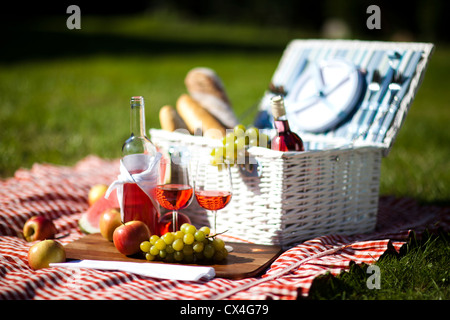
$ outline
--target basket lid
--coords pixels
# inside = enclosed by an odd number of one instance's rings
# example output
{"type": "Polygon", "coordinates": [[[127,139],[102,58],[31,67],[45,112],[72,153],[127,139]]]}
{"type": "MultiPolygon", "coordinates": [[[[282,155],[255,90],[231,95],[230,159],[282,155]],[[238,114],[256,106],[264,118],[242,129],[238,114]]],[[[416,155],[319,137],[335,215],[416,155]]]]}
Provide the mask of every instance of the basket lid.
{"type": "Polygon", "coordinates": [[[384,149],[384,155],[388,154],[424,76],[434,45],[429,43],[386,42],[350,40],[293,40],[288,45],[271,80],[270,89],[266,91],[259,105],[260,111],[254,125],[262,128],[272,127],[272,117],[270,109],[270,99],[275,95],[283,94],[285,98],[285,106],[291,129],[302,135],[316,135],[332,139],[337,138],[355,145],[376,145],[384,149]]]}

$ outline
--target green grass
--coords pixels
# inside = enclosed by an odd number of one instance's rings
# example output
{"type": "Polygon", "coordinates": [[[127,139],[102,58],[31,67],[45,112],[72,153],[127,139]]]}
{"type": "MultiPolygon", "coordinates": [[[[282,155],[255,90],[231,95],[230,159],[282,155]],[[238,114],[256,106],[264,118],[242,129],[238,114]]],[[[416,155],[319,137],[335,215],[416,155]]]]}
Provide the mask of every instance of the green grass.
{"type": "Polygon", "coordinates": [[[450,108],[448,108],[449,89],[449,81],[446,76],[450,70],[450,48],[436,44],[435,52],[431,58],[430,64],[426,72],[424,81],[421,86],[395,142],[391,153],[383,160],[380,185],[381,192],[387,194],[394,194],[398,196],[411,196],[425,202],[440,202],[449,203],[450,189],[450,172],[449,168],[450,150],[450,131],[448,127],[450,120],[450,108]]]}
{"type": "MultiPolygon", "coordinates": [[[[129,98],[134,95],[145,95],[147,128],[159,128],[158,111],[165,104],[174,105],[178,97],[185,92],[184,77],[191,68],[202,66],[213,68],[223,80],[235,110],[244,124],[250,124],[256,113],[255,105],[266,89],[286,45],[292,38],[307,38],[317,36],[303,30],[274,29],[242,25],[225,26],[213,22],[201,23],[178,19],[169,15],[157,16],[148,16],[99,18],[83,17],[81,30],[66,30],[64,17],[29,22],[29,25],[0,25],[5,34],[7,44],[0,52],[0,178],[10,177],[19,167],[30,168],[34,162],[72,165],[91,153],[108,159],[120,157],[121,146],[129,134],[129,98]]],[[[379,193],[414,198],[420,201],[448,206],[450,198],[450,172],[448,168],[450,156],[450,108],[448,108],[450,63],[450,48],[438,45],[420,89],[389,156],[383,159],[379,193]]],[[[448,281],[448,241],[440,238],[425,245],[410,246],[409,252],[399,258],[387,257],[378,262],[383,271],[381,290],[364,290],[367,275],[362,267],[356,267],[327,284],[313,298],[342,299],[430,299],[449,298],[448,281]],[[406,275],[418,270],[419,274],[412,280],[405,279],[406,275]],[[435,253],[442,258],[432,257],[430,253],[435,253]]]]}
{"type": "Polygon", "coordinates": [[[382,300],[450,300],[450,271],[448,267],[450,263],[450,233],[435,235],[427,234],[420,240],[413,237],[402,249],[400,254],[385,254],[375,264],[380,268],[379,289],[367,287],[367,281],[372,282],[369,278],[374,272],[367,269],[368,265],[359,265],[353,264],[348,272],[341,272],[336,278],[329,274],[316,278],[312,285],[308,299],[349,300],[382,300]]]}

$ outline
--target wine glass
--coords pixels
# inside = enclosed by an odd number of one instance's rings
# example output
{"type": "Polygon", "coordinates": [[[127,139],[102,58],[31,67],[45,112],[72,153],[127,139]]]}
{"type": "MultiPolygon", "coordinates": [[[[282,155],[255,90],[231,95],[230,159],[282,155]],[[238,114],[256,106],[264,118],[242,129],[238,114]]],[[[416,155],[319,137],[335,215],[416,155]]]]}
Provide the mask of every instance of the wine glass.
{"type": "Polygon", "coordinates": [[[217,233],[217,210],[223,209],[231,201],[232,193],[232,181],[230,167],[228,164],[221,164],[215,165],[206,160],[204,161],[200,160],[198,163],[195,182],[195,196],[198,203],[202,208],[209,210],[212,212],[214,219],[214,232],[217,233]]]}
{"type": "Polygon", "coordinates": [[[160,172],[156,189],[156,198],[159,204],[166,209],[172,210],[173,223],[173,232],[179,231],[178,220],[178,211],[188,207],[193,198],[193,188],[190,182],[189,171],[189,164],[186,162],[173,161],[173,159],[161,159],[160,168],[160,172]]]}

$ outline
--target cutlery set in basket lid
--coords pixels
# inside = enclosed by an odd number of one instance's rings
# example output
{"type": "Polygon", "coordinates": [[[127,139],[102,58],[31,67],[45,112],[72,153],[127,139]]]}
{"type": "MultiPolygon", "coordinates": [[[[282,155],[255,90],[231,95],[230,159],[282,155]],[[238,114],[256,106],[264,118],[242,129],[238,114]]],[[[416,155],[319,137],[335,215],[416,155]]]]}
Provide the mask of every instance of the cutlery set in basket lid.
{"type": "MultiPolygon", "coordinates": [[[[222,228],[231,234],[259,244],[277,244],[288,247],[306,239],[331,233],[354,234],[369,232],[375,228],[378,205],[381,158],[388,154],[422,81],[434,46],[428,43],[384,42],[349,40],[293,40],[286,48],[271,80],[271,88],[277,88],[277,93],[267,89],[259,104],[258,114],[254,124],[269,131],[274,127],[269,100],[276,94],[283,93],[288,117],[292,129],[302,137],[305,147],[305,152],[281,152],[259,147],[251,147],[248,151],[253,162],[258,168],[258,175],[249,175],[239,166],[232,167],[233,189],[233,199],[217,218],[222,228]]],[[[222,142],[216,139],[161,130],[151,129],[150,133],[153,142],[158,146],[166,148],[175,145],[183,145],[190,148],[193,161],[209,156],[211,149],[222,142]]],[[[213,218],[194,203],[184,212],[190,216],[193,223],[204,224],[213,218]]]]}

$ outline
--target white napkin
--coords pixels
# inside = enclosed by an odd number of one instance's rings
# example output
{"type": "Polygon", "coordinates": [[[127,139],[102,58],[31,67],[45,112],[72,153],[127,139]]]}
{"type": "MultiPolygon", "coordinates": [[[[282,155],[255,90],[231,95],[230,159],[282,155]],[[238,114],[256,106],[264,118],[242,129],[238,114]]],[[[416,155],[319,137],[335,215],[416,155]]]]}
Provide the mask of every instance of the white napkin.
{"type": "Polygon", "coordinates": [[[76,261],[61,263],[50,263],[49,267],[87,268],[105,270],[113,270],[124,271],[155,278],[176,280],[193,281],[198,281],[203,278],[208,280],[215,277],[215,271],[213,267],[209,267],[157,263],[113,261],[91,260],[76,260],[76,261]]]}
{"type": "MultiPolygon", "coordinates": [[[[153,156],[146,154],[138,154],[128,155],[120,160],[120,173],[115,181],[111,183],[105,194],[105,198],[108,198],[111,192],[116,189],[121,215],[123,214],[123,185],[126,183],[136,183],[150,198],[155,208],[159,208],[158,204],[153,195],[153,191],[156,186],[159,172],[159,167],[158,165],[162,155],[159,151],[155,156],[153,156]],[[135,171],[139,171],[140,173],[131,174],[135,171]]],[[[122,222],[124,217],[122,216],[122,222]]]]}

